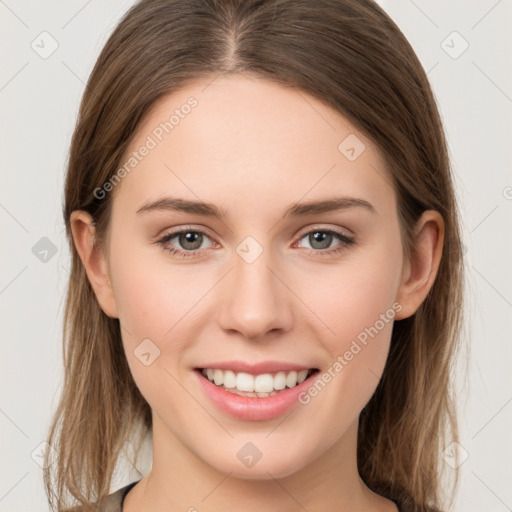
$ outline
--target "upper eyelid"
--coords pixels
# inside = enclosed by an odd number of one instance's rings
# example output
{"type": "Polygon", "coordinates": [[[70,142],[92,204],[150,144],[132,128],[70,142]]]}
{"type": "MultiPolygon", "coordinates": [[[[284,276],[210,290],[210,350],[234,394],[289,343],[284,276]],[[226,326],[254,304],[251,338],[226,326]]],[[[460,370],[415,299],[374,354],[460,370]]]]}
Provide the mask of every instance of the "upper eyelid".
{"type": "Polygon", "coordinates": [[[346,236],[353,236],[355,235],[352,231],[347,228],[338,226],[334,227],[333,226],[317,225],[312,226],[299,231],[296,236],[302,236],[309,233],[313,231],[332,231],[336,232],[338,231],[342,232],[347,231],[346,236]]]}
{"type": "Polygon", "coordinates": [[[214,236],[210,235],[207,229],[203,227],[194,227],[190,226],[190,227],[185,226],[185,227],[176,228],[176,229],[162,235],[159,235],[156,240],[158,241],[167,238],[171,239],[183,233],[190,232],[198,232],[202,233],[210,238],[217,243],[214,236]]]}

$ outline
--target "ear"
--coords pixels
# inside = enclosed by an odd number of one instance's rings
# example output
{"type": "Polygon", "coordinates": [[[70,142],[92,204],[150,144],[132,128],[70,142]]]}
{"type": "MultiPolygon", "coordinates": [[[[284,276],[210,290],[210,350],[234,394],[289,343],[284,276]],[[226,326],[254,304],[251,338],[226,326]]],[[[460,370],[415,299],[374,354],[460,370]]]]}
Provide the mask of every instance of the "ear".
{"type": "Polygon", "coordinates": [[[397,295],[397,302],[401,304],[402,308],[395,316],[396,320],[407,318],[415,313],[428,294],[435,280],[441,259],[444,236],[444,222],[440,213],[433,210],[427,210],[422,215],[416,225],[410,259],[405,261],[401,282],[397,295]]]}
{"type": "Polygon", "coordinates": [[[101,308],[109,317],[118,318],[118,309],[113,290],[108,273],[108,267],[104,251],[99,249],[95,243],[95,228],[93,224],[91,215],[87,212],[82,210],[76,210],[71,213],[70,220],[71,228],[75,247],[85,268],[89,281],[94,291],[101,308]]]}

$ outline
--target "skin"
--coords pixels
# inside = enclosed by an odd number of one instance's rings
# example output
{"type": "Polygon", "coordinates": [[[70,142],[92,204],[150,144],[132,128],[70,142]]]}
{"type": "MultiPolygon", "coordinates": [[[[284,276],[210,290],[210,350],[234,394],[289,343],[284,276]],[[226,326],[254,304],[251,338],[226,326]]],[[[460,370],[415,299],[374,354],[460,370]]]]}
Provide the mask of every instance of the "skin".
{"type": "MultiPolygon", "coordinates": [[[[193,95],[199,103],[115,188],[111,221],[106,251],[93,246],[94,231],[89,214],[76,210],[71,217],[74,241],[100,305],[106,314],[120,319],[125,353],[137,385],[153,411],[153,469],[126,495],[124,512],[167,510],[243,511],[397,511],[396,504],[370,491],[358,474],[356,454],[358,416],[376,388],[386,363],[393,322],[387,322],[374,338],[307,405],[298,404],[288,416],[266,421],[241,421],[218,411],[198,386],[191,371],[202,362],[236,359],[250,361],[285,360],[326,371],[360,333],[396,304],[400,305],[394,319],[407,318],[417,310],[433,283],[441,255],[444,229],[441,215],[433,210],[425,212],[416,226],[413,256],[405,259],[400,233],[395,192],[378,148],[342,116],[313,97],[268,81],[239,75],[196,84],[160,99],[140,126],[126,155],[141,146],[152,131],[193,95]],[[221,220],[196,214],[167,211],[135,213],[142,205],[165,196],[207,201],[227,210],[228,216],[221,220]],[[336,211],[282,218],[284,210],[293,203],[348,195],[372,203],[375,213],[358,206],[336,211]],[[182,227],[201,229],[207,233],[193,258],[181,259],[153,242],[182,227]],[[348,134],[355,134],[367,147],[355,161],[349,161],[337,148],[348,134]],[[247,236],[252,236],[264,250],[254,262],[248,264],[235,250],[247,236]],[[332,228],[356,238],[353,244],[344,246],[335,236],[323,246],[307,234],[332,228]],[[161,355],[145,367],[133,352],[148,337],[159,348],[161,355]],[[236,454],[247,441],[257,446],[263,456],[253,467],[244,467],[236,454]],[[343,249],[322,257],[324,247],[343,249]]],[[[166,245],[186,251],[183,241],[176,237],[166,245]]]]}

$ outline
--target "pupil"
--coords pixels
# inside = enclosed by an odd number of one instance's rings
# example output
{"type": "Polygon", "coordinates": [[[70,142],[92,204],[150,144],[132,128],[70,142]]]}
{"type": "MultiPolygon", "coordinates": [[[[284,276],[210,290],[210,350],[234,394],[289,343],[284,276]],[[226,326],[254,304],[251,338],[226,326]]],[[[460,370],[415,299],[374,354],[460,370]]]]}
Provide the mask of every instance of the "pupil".
{"type": "Polygon", "coordinates": [[[192,250],[200,247],[201,243],[201,234],[192,232],[181,233],[180,240],[180,244],[186,249],[192,250]],[[186,244],[192,244],[192,247],[191,247],[186,244]],[[199,243],[196,242],[199,238],[199,243]]]}
{"type": "Polygon", "coordinates": [[[315,247],[313,243],[312,244],[310,239],[310,241],[311,245],[316,248],[323,249],[328,248],[331,242],[332,236],[333,235],[328,233],[322,232],[316,232],[311,235],[313,242],[318,242],[320,243],[320,247],[315,247]]]}

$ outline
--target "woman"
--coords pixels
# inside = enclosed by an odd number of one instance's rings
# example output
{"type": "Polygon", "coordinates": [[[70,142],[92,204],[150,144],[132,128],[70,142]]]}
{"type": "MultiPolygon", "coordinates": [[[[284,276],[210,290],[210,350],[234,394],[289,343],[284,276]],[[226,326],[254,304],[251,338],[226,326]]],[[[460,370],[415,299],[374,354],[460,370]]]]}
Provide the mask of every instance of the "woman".
{"type": "Polygon", "coordinates": [[[443,127],[428,80],[408,41],[387,15],[372,0],[250,0],[142,0],[129,10],[106,43],[86,86],[71,147],[65,190],[64,216],[73,257],[65,317],[65,383],[47,442],[58,449],[58,460],[44,472],[49,500],[55,510],[70,510],[65,493],[78,500],[81,510],[149,511],[170,510],[269,510],[434,511],[444,506],[441,451],[459,438],[449,377],[462,319],[462,259],[458,215],[443,127]],[[139,426],[152,434],[153,461],[150,473],[107,496],[119,452],[139,426]]]}

